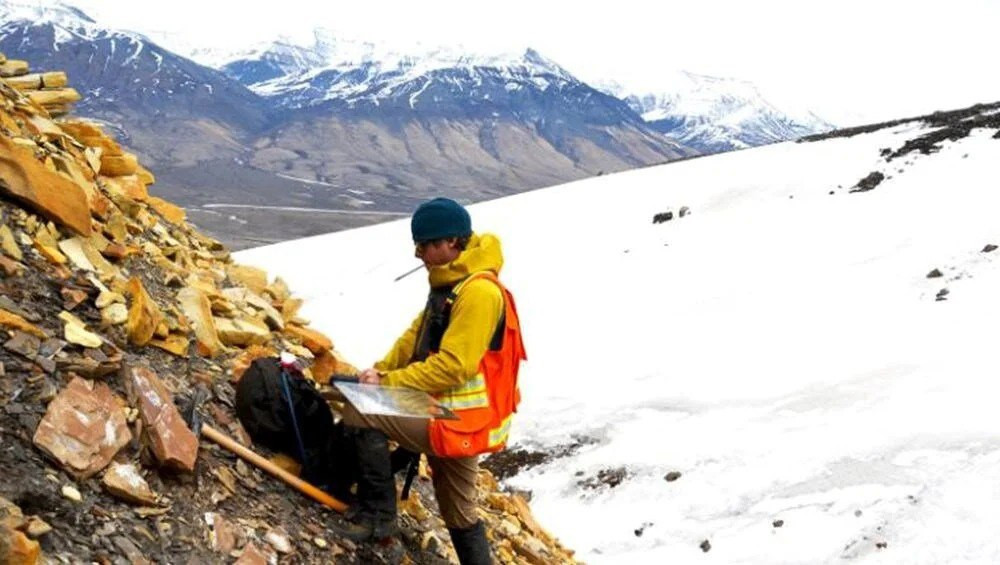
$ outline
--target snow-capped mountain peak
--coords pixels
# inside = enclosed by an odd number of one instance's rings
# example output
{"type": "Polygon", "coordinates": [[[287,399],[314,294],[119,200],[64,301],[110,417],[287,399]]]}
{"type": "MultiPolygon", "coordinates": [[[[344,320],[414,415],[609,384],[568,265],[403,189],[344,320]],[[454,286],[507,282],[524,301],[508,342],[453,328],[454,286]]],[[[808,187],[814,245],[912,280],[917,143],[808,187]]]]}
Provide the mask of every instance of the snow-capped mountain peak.
{"type": "Polygon", "coordinates": [[[143,43],[149,40],[143,35],[132,31],[115,30],[102,26],[79,8],[63,2],[35,2],[28,0],[0,0],[0,23],[4,26],[52,26],[52,48],[57,51],[61,45],[79,40],[92,41],[113,36],[118,37],[132,44],[133,49],[141,50],[143,43]]]}
{"type": "Polygon", "coordinates": [[[463,97],[479,92],[480,101],[493,100],[520,89],[539,90],[580,83],[573,75],[534,49],[510,52],[478,52],[461,47],[418,44],[392,45],[346,38],[326,29],[316,29],[308,40],[298,41],[287,38],[241,52],[192,54],[196,59],[221,69],[259,94],[276,101],[283,108],[300,108],[328,104],[340,104],[350,108],[391,105],[415,109],[426,95],[436,102],[447,100],[457,101],[456,95],[461,92],[463,97]]]}
{"type": "Polygon", "coordinates": [[[682,142],[708,152],[716,152],[793,139],[809,134],[830,130],[833,126],[810,112],[796,113],[781,110],[769,102],[752,82],[738,79],[703,75],[685,71],[663,73],[657,80],[657,88],[644,90],[630,89],[613,82],[601,83],[600,87],[607,92],[623,99],[654,128],[682,142]]]}
{"type": "Polygon", "coordinates": [[[97,24],[94,20],[77,8],[62,2],[34,2],[27,0],[0,0],[0,21],[28,20],[37,23],[54,23],[66,27],[89,27],[97,24]]]}

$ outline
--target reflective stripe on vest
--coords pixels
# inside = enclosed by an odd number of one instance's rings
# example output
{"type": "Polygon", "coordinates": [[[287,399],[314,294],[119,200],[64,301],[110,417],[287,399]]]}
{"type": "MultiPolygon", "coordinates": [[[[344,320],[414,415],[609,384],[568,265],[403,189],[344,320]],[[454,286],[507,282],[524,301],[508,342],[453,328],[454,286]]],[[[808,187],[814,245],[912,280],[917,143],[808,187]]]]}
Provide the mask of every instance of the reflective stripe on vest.
{"type": "Polygon", "coordinates": [[[506,443],[508,437],[513,416],[513,412],[503,420],[499,426],[490,430],[488,444],[490,448],[506,443]]]}
{"type": "Polygon", "coordinates": [[[483,408],[489,406],[489,400],[487,392],[486,381],[483,373],[478,373],[463,384],[437,395],[437,399],[444,405],[453,410],[459,410],[473,408],[483,408]]]}

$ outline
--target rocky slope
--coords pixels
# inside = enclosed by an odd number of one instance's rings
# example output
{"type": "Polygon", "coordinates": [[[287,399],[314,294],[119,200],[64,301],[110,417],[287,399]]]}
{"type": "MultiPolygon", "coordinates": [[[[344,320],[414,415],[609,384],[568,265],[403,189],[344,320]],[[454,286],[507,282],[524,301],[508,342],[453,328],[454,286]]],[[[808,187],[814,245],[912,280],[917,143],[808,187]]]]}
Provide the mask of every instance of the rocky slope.
{"type": "MultiPolygon", "coordinates": [[[[204,396],[196,417],[253,448],[232,412],[233,387],[252,358],[284,349],[309,361],[308,374],[320,384],[336,371],[353,370],[337,353],[331,341],[296,314],[303,301],[292,296],[286,284],[259,270],[235,264],[222,244],[194,230],[181,208],[148,193],[155,177],[95,123],[67,117],[70,103],[77,97],[61,73],[31,75],[25,62],[0,59],[0,298],[0,472],[0,562],[188,563],[221,562],[443,563],[455,560],[442,522],[437,518],[426,470],[416,484],[416,495],[401,505],[401,540],[382,546],[359,546],[338,538],[327,528],[332,513],[220,447],[194,435],[176,406],[204,396]]],[[[524,498],[499,491],[492,474],[481,472],[482,514],[498,560],[505,563],[572,563],[572,555],[534,521],[524,498]]],[[[294,471],[287,456],[256,450],[294,471]]]]}

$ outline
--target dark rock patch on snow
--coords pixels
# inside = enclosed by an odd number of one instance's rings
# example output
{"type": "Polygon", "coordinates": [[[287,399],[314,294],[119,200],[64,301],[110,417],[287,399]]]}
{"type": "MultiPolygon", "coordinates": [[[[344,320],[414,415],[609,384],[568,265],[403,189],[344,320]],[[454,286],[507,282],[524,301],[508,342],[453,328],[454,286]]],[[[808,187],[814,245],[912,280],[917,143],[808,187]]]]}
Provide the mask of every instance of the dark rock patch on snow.
{"type": "Polygon", "coordinates": [[[480,464],[493,473],[497,480],[503,480],[511,477],[521,472],[553,460],[562,458],[572,455],[582,447],[587,445],[591,445],[597,442],[594,438],[586,437],[576,437],[573,443],[554,447],[545,451],[533,450],[522,448],[509,448],[505,450],[491,455],[481,460],[480,464]]]}
{"type": "Polygon", "coordinates": [[[881,183],[885,178],[884,174],[875,170],[867,176],[860,180],[854,188],[849,191],[852,192],[865,192],[873,189],[881,183]]]}
{"type": "Polygon", "coordinates": [[[605,485],[610,488],[614,488],[620,485],[628,476],[628,471],[623,467],[604,469],[600,470],[595,477],[591,477],[577,482],[578,485],[587,489],[595,490],[605,485]]]}

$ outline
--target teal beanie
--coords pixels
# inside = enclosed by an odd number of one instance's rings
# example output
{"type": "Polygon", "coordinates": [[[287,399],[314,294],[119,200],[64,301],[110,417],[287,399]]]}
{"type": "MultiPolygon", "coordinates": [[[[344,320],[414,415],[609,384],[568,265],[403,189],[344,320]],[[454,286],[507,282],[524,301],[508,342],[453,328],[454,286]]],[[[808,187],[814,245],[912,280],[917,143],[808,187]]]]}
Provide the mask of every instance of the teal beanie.
{"type": "Polygon", "coordinates": [[[438,197],[421,204],[414,213],[411,220],[411,231],[414,242],[421,242],[452,237],[464,237],[472,234],[471,219],[466,209],[452,199],[438,197]]]}

